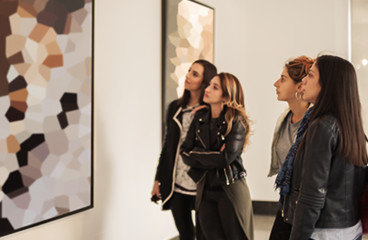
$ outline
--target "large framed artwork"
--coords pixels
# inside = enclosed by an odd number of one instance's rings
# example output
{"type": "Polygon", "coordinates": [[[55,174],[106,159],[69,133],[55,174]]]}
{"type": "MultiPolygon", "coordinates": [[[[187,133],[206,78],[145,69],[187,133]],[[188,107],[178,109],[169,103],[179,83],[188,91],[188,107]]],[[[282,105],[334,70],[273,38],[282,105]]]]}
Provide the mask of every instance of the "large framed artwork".
{"type": "Polygon", "coordinates": [[[169,103],[182,95],[184,88],[185,76],[192,62],[198,59],[205,59],[211,62],[214,62],[214,9],[210,7],[195,1],[183,0],[162,0],[162,47],[163,51],[162,58],[162,119],[164,119],[165,112],[169,103]]]}
{"type": "Polygon", "coordinates": [[[93,207],[93,70],[93,0],[0,0],[0,188],[0,236],[6,235],[82,211],[93,207]]]}

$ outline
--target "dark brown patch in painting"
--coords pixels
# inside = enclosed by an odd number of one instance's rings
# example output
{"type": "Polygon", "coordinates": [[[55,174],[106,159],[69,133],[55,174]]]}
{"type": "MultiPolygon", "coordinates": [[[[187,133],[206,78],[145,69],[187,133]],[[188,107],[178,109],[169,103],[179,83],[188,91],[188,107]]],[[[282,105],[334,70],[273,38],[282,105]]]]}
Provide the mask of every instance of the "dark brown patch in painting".
{"type": "MultiPolygon", "coordinates": [[[[10,23],[8,17],[14,13],[15,13],[17,8],[18,4],[17,2],[3,1],[5,2],[1,2],[0,13],[0,49],[5,49],[6,39],[7,36],[11,34],[10,23]]],[[[6,51],[0,51],[0,97],[3,96],[7,95],[8,91],[8,82],[7,75],[10,65],[6,57],[5,52],[6,51]]]]}
{"type": "Polygon", "coordinates": [[[23,56],[21,52],[19,52],[17,53],[12,56],[8,58],[8,61],[9,63],[14,65],[18,63],[23,63],[24,61],[24,60],[23,56]]]}
{"type": "Polygon", "coordinates": [[[26,103],[26,102],[11,101],[11,104],[10,105],[14,108],[22,112],[26,112],[26,111],[28,107],[26,103]]]}
{"type": "Polygon", "coordinates": [[[9,82],[9,92],[11,92],[21,89],[26,88],[27,84],[23,76],[19,76],[14,79],[10,84],[9,82]]]}

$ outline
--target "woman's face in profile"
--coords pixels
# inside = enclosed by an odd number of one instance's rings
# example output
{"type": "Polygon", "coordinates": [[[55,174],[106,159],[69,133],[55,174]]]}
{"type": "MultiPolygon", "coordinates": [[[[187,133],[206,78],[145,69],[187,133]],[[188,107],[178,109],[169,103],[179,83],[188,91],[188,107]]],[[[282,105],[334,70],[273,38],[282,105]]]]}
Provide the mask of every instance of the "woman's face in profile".
{"type": "Polygon", "coordinates": [[[209,86],[205,89],[205,93],[203,99],[204,102],[210,104],[220,104],[224,101],[222,88],[221,87],[221,82],[219,77],[217,76],[215,76],[210,82],[209,86]]]}
{"type": "Polygon", "coordinates": [[[193,91],[197,91],[201,89],[201,85],[203,80],[204,68],[201,64],[197,63],[194,63],[189,69],[187,75],[186,73],[185,85],[184,85],[186,90],[193,91]]]}
{"type": "Polygon", "coordinates": [[[277,99],[280,101],[287,101],[294,100],[297,89],[300,84],[295,84],[294,80],[289,76],[288,72],[286,67],[285,67],[279,79],[273,84],[276,89],[277,99]]]}
{"type": "Polygon", "coordinates": [[[303,100],[310,102],[314,104],[316,103],[317,98],[319,95],[321,90],[321,86],[319,82],[320,77],[318,68],[317,68],[315,62],[307,76],[303,78],[302,83],[303,81],[302,90],[303,96],[303,100]]]}

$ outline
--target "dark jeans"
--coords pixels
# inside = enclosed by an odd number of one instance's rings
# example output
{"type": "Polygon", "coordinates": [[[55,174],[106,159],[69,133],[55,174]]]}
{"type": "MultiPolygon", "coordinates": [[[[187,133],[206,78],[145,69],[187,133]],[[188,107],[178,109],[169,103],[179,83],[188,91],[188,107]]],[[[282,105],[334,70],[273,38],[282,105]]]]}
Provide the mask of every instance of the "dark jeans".
{"type": "Polygon", "coordinates": [[[281,215],[281,211],[280,209],[277,213],[272,229],[270,235],[269,240],[288,240],[290,236],[292,227],[292,225],[287,223],[283,221],[283,219],[281,215]]]}
{"type": "Polygon", "coordinates": [[[172,197],[170,201],[170,205],[173,217],[180,236],[180,240],[195,240],[195,230],[192,218],[192,209],[194,209],[195,197],[196,196],[192,196],[174,192],[172,197]]]}
{"type": "Polygon", "coordinates": [[[204,190],[203,194],[202,199],[198,212],[198,217],[200,225],[201,230],[203,234],[207,240],[245,240],[247,239],[243,230],[238,220],[233,207],[230,201],[224,191],[219,191],[213,192],[204,190]]]}

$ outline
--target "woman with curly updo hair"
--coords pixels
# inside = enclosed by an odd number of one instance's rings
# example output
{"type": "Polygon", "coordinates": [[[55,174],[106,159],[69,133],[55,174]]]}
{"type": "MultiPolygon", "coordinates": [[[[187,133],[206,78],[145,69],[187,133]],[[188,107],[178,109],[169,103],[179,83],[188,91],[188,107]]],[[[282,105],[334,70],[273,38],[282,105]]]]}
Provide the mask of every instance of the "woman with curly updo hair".
{"type": "MultiPolygon", "coordinates": [[[[277,121],[274,133],[271,150],[271,164],[268,176],[270,177],[278,173],[283,163],[290,148],[295,141],[298,129],[299,128],[303,117],[310,106],[309,102],[302,100],[301,95],[302,79],[308,74],[310,69],[314,62],[314,60],[305,56],[301,56],[290,60],[286,63],[279,79],[273,84],[276,88],[277,100],[288,102],[288,107],[281,115],[277,121]]],[[[280,209],[276,216],[270,238],[275,240],[288,239],[291,230],[291,226],[282,220],[282,213],[280,209]]]]}
{"type": "MultiPolygon", "coordinates": [[[[279,79],[273,84],[276,88],[277,100],[288,102],[288,107],[281,115],[277,121],[273,137],[271,152],[271,164],[268,176],[270,177],[278,173],[283,163],[290,148],[295,141],[298,129],[300,126],[302,118],[310,106],[310,103],[305,101],[301,98],[301,90],[302,80],[308,73],[314,62],[311,58],[305,56],[301,56],[290,60],[286,63],[279,79]]],[[[282,221],[282,213],[280,209],[276,215],[270,237],[270,239],[280,240],[285,239],[289,239],[289,235],[291,230],[291,225],[282,221]]]]}
{"type": "Polygon", "coordinates": [[[253,215],[252,204],[248,187],[245,179],[246,173],[242,161],[241,155],[247,143],[250,130],[248,117],[245,111],[243,90],[238,79],[230,73],[220,73],[211,80],[209,85],[205,90],[203,101],[210,107],[200,109],[196,113],[185,141],[182,146],[181,153],[185,163],[191,167],[187,174],[197,183],[197,194],[195,206],[198,219],[197,230],[204,239],[223,239],[234,240],[253,239],[253,215]]]}
{"type": "Polygon", "coordinates": [[[301,98],[301,90],[302,80],[308,73],[314,61],[310,58],[305,56],[301,56],[291,60],[286,63],[279,79],[273,84],[276,89],[277,99],[280,101],[284,101],[288,103],[288,107],[279,118],[275,128],[272,146],[271,164],[269,173],[269,177],[276,175],[285,159],[287,153],[295,139],[297,130],[304,115],[310,105],[310,104],[301,98]]]}

